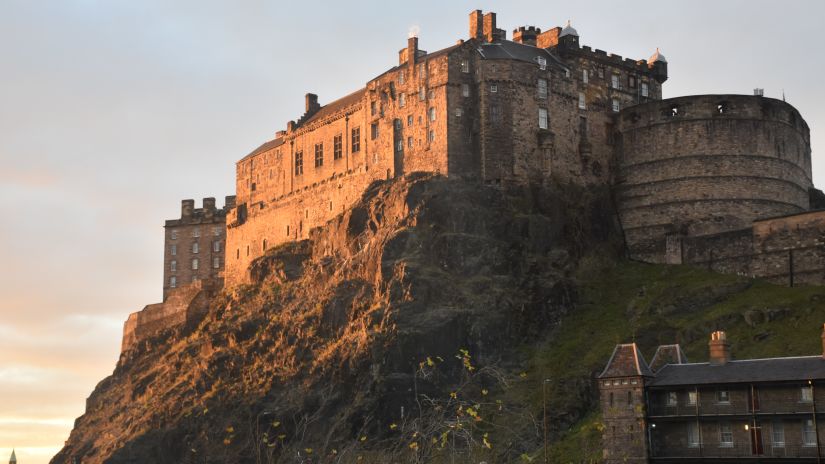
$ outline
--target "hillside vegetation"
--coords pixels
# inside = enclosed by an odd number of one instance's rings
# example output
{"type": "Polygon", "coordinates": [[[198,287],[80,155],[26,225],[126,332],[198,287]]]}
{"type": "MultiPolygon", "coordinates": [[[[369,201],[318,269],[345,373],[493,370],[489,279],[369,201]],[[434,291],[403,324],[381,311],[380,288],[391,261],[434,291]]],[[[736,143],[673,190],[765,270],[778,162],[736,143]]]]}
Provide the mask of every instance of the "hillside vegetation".
{"type": "Polygon", "coordinates": [[[373,184],[358,204],[324,227],[312,231],[308,240],[279,247],[252,264],[250,284],[216,297],[206,318],[195,326],[167,331],[124,354],[112,375],[96,386],[65,447],[52,462],[70,464],[75,456],[84,463],[361,462],[539,462],[542,457],[542,388],[547,381],[552,462],[599,462],[599,415],[594,409],[593,375],[604,365],[615,343],[636,340],[648,356],[658,343],[682,343],[692,361],[704,359],[708,332],[719,327],[728,330],[735,357],[818,353],[825,291],[819,288],[789,289],[685,267],[654,266],[624,261],[609,194],[563,186],[506,192],[427,174],[373,184]]]}

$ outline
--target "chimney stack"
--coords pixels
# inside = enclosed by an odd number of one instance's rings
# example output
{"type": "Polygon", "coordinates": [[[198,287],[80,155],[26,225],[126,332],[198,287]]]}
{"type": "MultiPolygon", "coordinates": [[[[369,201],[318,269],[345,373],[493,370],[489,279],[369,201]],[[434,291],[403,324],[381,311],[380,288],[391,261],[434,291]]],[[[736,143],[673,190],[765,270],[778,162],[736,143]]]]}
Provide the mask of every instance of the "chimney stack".
{"type": "Polygon", "coordinates": [[[476,10],[471,12],[469,18],[469,25],[470,39],[476,39],[483,40],[483,21],[482,10],[476,10]]]}
{"type": "Polygon", "coordinates": [[[236,205],[236,198],[235,194],[230,196],[225,196],[225,204],[224,209],[227,211],[235,207],[236,205]]]}
{"type": "Polygon", "coordinates": [[[215,214],[216,210],[216,203],[214,197],[208,197],[202,199],[204,217],[211,218],[215,214]]]}
{"type": "Polygon", "coordinates": [[[305,112],[308,114],[316,113],[315,112],[320,109],[320,105],[318,103],[318,97],[316,94],[308,93],[305,96],[305,112]]]}
{"type": "Polygon", "coordinates": [[[194,209],[194,199],[185,199],[187,200],[182,200],[181,205],[181,218],[187,218],[191,217],[194,209]]]}
{"type": "Polygon", "coordinates": [[[492,12],[489,12],[483,16],[483,34],[486,41],[491,43],[495,41],[496,25],[496,13],[492,12]]]}
{"type": "MultiPolygon", "coordinates": [[[[410,70],[414,68],[418,53],[418,36],[413,36],[408,38],[407,57],[407,63],[410,70]]],[[[412,71],[411,71],[410,78],[412,78],[412,71]]]]}
{"type": "Polygon", "coordinates": [[[731,360],[730,344],[727,341],[725,331],[716,331],[711,334],[711,339],[709,343],[709,348],[710,352],[709,361],[710,365],[715,366],[722,366],[731,360]]]}

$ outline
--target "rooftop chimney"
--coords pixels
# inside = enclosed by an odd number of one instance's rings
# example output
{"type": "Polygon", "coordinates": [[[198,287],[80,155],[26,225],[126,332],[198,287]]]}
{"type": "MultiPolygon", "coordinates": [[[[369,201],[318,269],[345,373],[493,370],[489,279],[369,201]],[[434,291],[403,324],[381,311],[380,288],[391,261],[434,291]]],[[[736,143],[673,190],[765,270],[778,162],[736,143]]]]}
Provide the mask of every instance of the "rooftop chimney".
{"type": "Polygon", "coordinates": [[[316,94],[308,93],[305,96],[305,113],[310,114],[316,112],[321,107],[318,103],[318,97],[316,94]]]}
{"type": "Polygon", "coordinates": [[[206,218],[211,218],[216,211],[216,203],[214,197],[208,197],[202,199],[203,207],[203,213],[206,218]]]}
{"type": "Polygon", "coordinates": [[[230,209],[234,208],[236,205],[236,196],[232,195],[230,196],[225,196],[225,204],[224,209],[228,211],[230,209]]]}
{"type": "Polygon", "coordinates": [[[488,42],[494,42],[495,38],[494,34],[496,33],[496,13],[492,12],[489,12],[483,16],[483,31],[484,39],[488,42]]]}
{"type": "MultiPolygon", "coordinates": [[[[407,57],[407,61],[409,69],[413,69],[415,65],[416,59],[418,55],[418,36],[413,36],[408,38],[407,57]]],[[[410,76],[412,79],[412,74],[410,76]]]]}
{"type": "Polygon", "coordinates": [[[710,353],[709,360],[710,365],[715,366],[722,366],[731,360],[730,344],[726,341],[726,333],[723,331],[716,331],[711,334],[711,339],[709,343],[709,349],[710,353]]]}
{"type": "Polygon", "coordinates": [[[185,199],[187,200],[182,200],[181,205],[181,217],[186,218],[191,217],[194,209],[194,200],[190,199],[185,199]]]}
{"type": "Polygon", "coordinates": [[[483,23],[482,10],[476,10],[471,12],[469,18],[469,25],[470,39],[476,39],[483,40],[483,23]]]}

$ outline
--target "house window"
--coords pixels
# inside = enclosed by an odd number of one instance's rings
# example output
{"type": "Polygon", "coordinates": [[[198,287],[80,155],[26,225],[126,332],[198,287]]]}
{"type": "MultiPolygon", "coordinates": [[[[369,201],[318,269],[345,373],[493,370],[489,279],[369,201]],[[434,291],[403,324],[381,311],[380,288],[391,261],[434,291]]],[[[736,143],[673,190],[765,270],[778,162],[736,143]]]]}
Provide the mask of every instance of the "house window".
{"type": "Polygon", "coordinates": [[[435,108],[431,107],[428,110],[429,120],[431,121],[435,121],[436,119],[436,112],[435,108]]]}
{"type": "Polygon", "coordinates": [[[618,99],[614,98],[612,100],[612,108],[613,112],[619,112],[620,110],[620,102],[618,99]]]}
{"type": "Polygon", "coordinates": [[[405,93],[400,93],[399,96],[399,107],[403,108],[404,107],[406,106],[406,98],[405,93]]]}
{"type": "Polygon", "coordinates": [[[644,97],[648,97],[649,95],[649,87],[647,82],[642,82],[641,85],[641,95],[644,97]]]}
{"type": "Polygon", "coordinates": [[[493,125],[498,125],[501,121],[501,108],[497,105],[491,105],[490,108],[490,113],[491,121],[493,125]]]}
{"type": "MultiPolygon", "coordinates": [[[[627,391],[627,404],[628,408],[631,408],[633,403],[632,392],[631,390],[627,391]]],[[[626,382],[626,380],[622,381],[625,382],[626,382]]]]}
{"type": "Polygon", "coordinates": [[[609,406],[612,407],[614,406],[614,394],[615,393],[611,392],[609,394],[609,406]]]}
{"type": "Polygon", "coordinates": [[[419,87],[419,100],[424,102],[426,94],[425,92],[425,88],[423,85],[419,87]]]}
{"type": "Polygon", "coordinates": [[[695,391],[690,391],[688,392],[687,403],[689,405],[696,405],[697,399],[697,392],[695,391]]]}
{"type": "Polygon", "coordinates": [[[699,428],[697,422],[688,422],[687,427],[687,441],[688,447],[694,448],[698,447],[700,443],[699,436],[699,428]]]}
{"type": "Polygon", "coordinates": [[[428,142],[432,143],[435,139],[434,132],[435,131],[431,130],[428,133],[428,142]]]}
{"type": "Polygon", "coordinates": [[[677,392],[668,392],[667,394],[666,401],[666,405],[669,406],[677,406],[678,402],[678,399],[677,392]]]}
{"type": "Polygon", "coordinates": [[[785,447],[785,440],[784,425],[781,420],[776,420],[772,422],[771,429],[771,435],[772,443],[774,447],[785,447]]]}
{"type": "Polygon", "coordinates": [[[398,152],[402,152],[403,150],[404,144],[403,140],[398,140],[396,143],[396,151],[398,152]]]}
{"type": "Polygon", "coordinates": [[[315,168],[322,167],[323,165],[323,143],[319,143],[321,144],[315,144],[314,148],[315,162],[315,168]]]}
{"type": "Polygon", "coordinates": [[[729,391],[727,390],[718,390],[716,395],[717,403],[726,404],[730,404],[730,400],[729,391]]]}
{"type": "Polygon", "coordinates": [[[198,258],[194,258],[191,263],[192,269],[193,270],[198,270],[199,266],[199,260],[198,258]]]}
{"type": "Polygon", "coordinates": [[[176,230],[172,230],[174,231],[171,231],[170,236],[171,240],[176,240],[178,235],[176,230]]]}
{"type": "Polygon", "coordinates": [[[213,241],[213,252],[220,252],[221,244],[221,242],[219,241],[213,241]]]}
{"type": "Polygon", "coordinates": [[[804,446],[816,446],[817,440],[815,428],[812,419],[804,419],[802,425],[802,440],[804,446]]]}
{"type": "Polygon", "coordinates": [[[192,253],[195,254],[199,253],[199,242],[193,242],[192,245],[192,253]]]}
{"type": "Polygon", "coordinates": [[[302,151],[299,151],[295,153],[295,175],[302,175],[303,173],[303,155],[302,151]]]}
{"type": "Polygon", "coordinates": [[[546,58],[542,57],[537,57],[537,61],[541,70],[546,70],[547,64],[546,58]]]}
{"type": "Polygon", "coordinates": [[[726,422],[719,423],[719,447],[725,448],[729,448],[733,447],[733,434],[732,429],[730,423],[726,422]]]}
{"type": "Polygon", "coordinates": [[[334,147],[334,158],[335,160],[343,158],[342,157],[342,134],[337,134],[339,135],[334,136],[334,141],[333,143],[334,147]]]}
{"type": "Polygon", "coordinates": [[[615,89],[621,89],[621,87],[620,76],[617,74],[613,74],[611,78],[611,87],[615,89]]]}
{"type": "Polygon", "coordinates": [[[377,112],[377,108],[376,103],[375,101],[371,101],[370,104],[371,115],[374,116],[375,116],[377,112]]]}
{"type": "Polygon", "coordinates": [[[408,137],[407,140],[407,144],[408,148],[413,148],[413,139],[412,137],[408,137]]]}
{"type": "Polygon", "coordinates": [[[360,151],[360,127],[354,127],[351,132],[351,138],[352,152],[354,153],[360,151]]]}
{"type": "Polygon", "coordinates": [[[194,238],[200,237],[200,229],[198,228],[194,228],[192,232],[192,237],[196,237],[194,238]]]}
{"type": "Polygon", "coordinates": [[[455,116],[459,118],[462,117],[463,113],[463,109],[461,108],[457,108],[455,114],[455,116]]]}
{"type": "Polygon", "coordinates": [[[498,84],[491,84],[490,88],[490,92],[493,93],[497,93],[498,90],[497,85],[498,84]]]}
{"type": "Polygon", "coordinates": [[[582,80],[584,84],[587,84],[589,80],[589,74],[587,69],[584,69],[582,72],[582,80]]]}
{"type": "Polygon", "coordinates": [[[805,386],[800,389],[800,401],[804,403],[810,403],[813,401],[812,390],[811,386],[805,386]]]}
{"type": "Polygon", "coordinates": [[[469,73],[469,60],[465,59],[464,59],[462,60],[461,61],[461,72],[464,73],[469,73]]]}
{"type": "Polygon", "coordinates": [[[404,84],[405,82],[405,70],[401,69],[398,76],[398,80],[399,84],[404,84]]]}
{"type": "Polygon", "coordinates": [[[379,137],[379,127],[377,122],[372,124],[371,125],[371,139],[374,140],[379,137]]]}
{"type": "Polygon", "coordinates": [[[635,88],[637,87],[637,83],[636,76],[630,75],[628,77],[628,82],[629,88],[635,88]]]}
{"type": "Polygon", "coordinates": [[[220,258],[218,257],[214,257],[213,260],[213,268],[215,269],[219,269],[220,267],[220,258]]]}
{"type": "Polygon", "coordinates": [[[421,63],[419,66],[419,75],[422,79],[423,78],[427,77],[427,72],[426,63],[421,63]]]}
{"type": "Polygon", "coordinates": [[[464,84],[461,85],[462,91],[462,96],[465,97],[469,97],[470,95],[470,91],[469,84],[464,83],[464,84]]]}
{"type": "Polygon", "coordinates": [[[176,288],[177,286],[177,280],[176,276],[171,276],[170,279],[169,286],[172,288],[176,288]]]}
{"type": "Polygon", "coordinates": [[[539,108],[538,119],[539,128],[542,129],[548,129],[548,114],[547,109],[543,108],[539,108]]]}
{"type": "Polygon", "coordinates": [[[172,272],[176,272],[177,264],[176,260],[172,260],[170,263],[170,271],[172,272]]]}
{"type": "Polygon", "coordinates": [[[213,227],[213,235],[216,236],[220,236],[223,228],[215,226],[217,227],[213,227]]]}
{"type": "Polygon", "coordinates": [[[604,77],[604,68],[602,67],[598,67],[600,68],[597,68],[598,77],[601,79],[605,78],[604,77]]]}
{"type": "Polygon", "coordinates": [[[412,127],[414,120],[414,119],[412,115],[408,115],[407,118],[407,127],[412,127]]]}
{"type": "Polygon", "coordinates": [[[172,256],[176,256],[177,252],[177,248],[176,244],[172,244],[170,249],[170,253],[172,256]]]}
{"type": "Polygon", "coordinates": [[[547,80],[543,78],[539,78],[538,80],[537,87],[537,95],[539,99],[546,99],[547,97],[547,80]]]}
{"type": "Polygon", "coordinates": [[[579,109],[586,109],[586,105],[585,94],[583,93],[579,93],[578,101],[578,105],[579,109]]]}

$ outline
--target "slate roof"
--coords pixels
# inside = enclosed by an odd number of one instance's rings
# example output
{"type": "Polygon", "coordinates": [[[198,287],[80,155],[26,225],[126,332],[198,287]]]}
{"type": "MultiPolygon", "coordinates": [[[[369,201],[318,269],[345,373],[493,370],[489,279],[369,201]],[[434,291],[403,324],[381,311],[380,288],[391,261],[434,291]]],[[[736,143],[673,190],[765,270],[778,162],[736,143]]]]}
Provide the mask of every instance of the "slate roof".
{"type": "Polygon", "coordinates": [[[240,162],[245,160],[256,155],[270,150],[278,147],[283,144],[284,140],[282,138],[279,138],[266,142],[254,150],[239,161],[240,162]]]}
{"type": "Polygon", "coordinates": [[[734,360],[720,366],[713,366],[708,363],[674,364],[665,365],[647,384],[652,387],[741,383],[758,382],[804,381],[812,379],[825,379],[825,359],[821,356],[805,356],[801,357],[770,358],[766,359],[734,360]]]}
{"type": "Polygon", "coordinates": [[[356,104],[361,100],[367,88],[362,88],[348,95],[322,106],[317,112],[308,119],[302,123],[303,126],[314,121],[320,120],[333,114],[340,110],[356,104]]]}
{"type": "Polygon", "coordinates": [[[632,376],[640,375],[647,376],[654,376],[635,343],[630,344],[622,344],[616,345],[613,353],[604,370],[599,376],[599,378],[632,376]]]}
{"type": "Polygon", "coordinates": [[[670,345],[662,345],[658,347],[651,361],[650,366],[652,371],[656,372],[666,365],[669,364],[686,364],[689,362],[686,356],[678,344],[672,344],[670,345]]]}
{"type": "Polygon", "coordinates": [[[558,59],[555,55],[544,49],[507,40],[503,40],[498,42],[481,44],[477,50],[483,59],[509,59],[537,64],[537,58],[542,57],[546,59],[549,65],[551,63],[560,68],[567,69],[558,59]]]}

